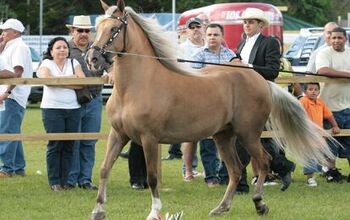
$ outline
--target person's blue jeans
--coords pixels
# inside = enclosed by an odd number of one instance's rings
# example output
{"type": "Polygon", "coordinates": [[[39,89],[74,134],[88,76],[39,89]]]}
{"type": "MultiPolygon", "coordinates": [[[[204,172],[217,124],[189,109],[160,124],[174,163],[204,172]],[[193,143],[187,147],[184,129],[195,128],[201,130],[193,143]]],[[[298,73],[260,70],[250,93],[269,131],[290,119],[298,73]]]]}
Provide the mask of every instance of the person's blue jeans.
{"type": "MultiPolygon", "coordinates": [[[[69,175],[68,183],[71,185],[76,185],[77,183],[81,185],[92,182],[92,172],[95,161],[95,145],[98,140],[81,140],[76,142],[74,148],[74,160],[72,169],[69,175]]],[[[93,99],[88,103],[81,105],[81,123],[80,132],[86,133],[95,132],[100,132],[101,124],[102,102],[103,102],[101,94],[93,99]]]]}
{"type": "Polygon", "coordinates": [[[219,181],[225,183],[228,181],[228,175],[227,170],[225,166],[218,158],[217,150],[215,144],[215,142],[211,139],[204,139],[200,141],[200,154],[205,173],[205,180],[206,182],[215,181],[219,181]]]}
{"type": "MultiPolygon", "coordinates": [[[[345,148],[342,148],[330,142],[328,142],[329,145],[333,153],[337,156],[341,158],[350,158],[350,137],[335,137],[335,139],[345,148]]],[[[347,108],[341,111],[333,112],[332,112],[335,119],[340,129],[350,129],[350,108],[347,108]]],[[[327,121],[324,122],[324,127],[325,129],[329,129],[333,126],[327,121]]]]}
{"type": "Polygon", "coordinates": [[[317,172],[321,172],[322,168],[322,166],[318,163],[317,162],[317,161],[312,160],[311,162],[310,160],[310,165],[308,166],[304,166],[303,169],[303,173],[304,175],[309,174],[315,173],[317,172]]]}
{"type": "MultiPolygon", "coordinates": [[[[0,168],[3,171],[9,174],[20,172],[24,173],[25,166],[25,162],[24,155],[23,146],[21,141],[0,141],[0,157],[3,164],[0,168]]],[[[9,98],[4,101],[5,103],[5,110],[0,112],[0,133],[2,134],[6,133],[11,134],[21,134],[21,126],[25,111],[25,109],[14,100],[9,98]]]]}
{"type": "MultiPolygon", "coordinates": [[[[70,141],[50,140],[47,145],[47,151],[46,156],[47,168],[48,180],[50,185],[68,185],[68,176],[72,168],[73,156],[73,150],[75,141],[70,141]]],[[[42,109],[42,118],[45,129],[47,133],[70,133],[79,132],[80,124],[80,108],[76,109],[42,109]]]]}

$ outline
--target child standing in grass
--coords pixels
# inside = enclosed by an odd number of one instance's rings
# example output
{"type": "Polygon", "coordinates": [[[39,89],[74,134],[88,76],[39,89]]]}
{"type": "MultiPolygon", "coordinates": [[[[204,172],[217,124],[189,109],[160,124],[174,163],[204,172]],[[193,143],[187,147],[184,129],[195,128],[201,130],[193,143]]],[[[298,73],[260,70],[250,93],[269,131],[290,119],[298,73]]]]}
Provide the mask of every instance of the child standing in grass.
{"type": "MultiPolygon", "coordinates": [[[[323,128],[323,120],[325,119],[329,121],[332,126],[332,134],[336,134],[340,132],[340,130],[334,117],[330,110],[322,100],[318,97],[320,93],[320,87],[319,83],[306,83],[304,89],[305,96],[300,99],[300,101],[303,106],[309,117],[314,123],[323,128]]],[[[318,185],[314,177],[313,173],[319,171],[318,166],[319,165],[312,161],[312,167],[303,167],[303,171],[307,178],[307,182],[308,186],[314,187],[318,185]]]]}

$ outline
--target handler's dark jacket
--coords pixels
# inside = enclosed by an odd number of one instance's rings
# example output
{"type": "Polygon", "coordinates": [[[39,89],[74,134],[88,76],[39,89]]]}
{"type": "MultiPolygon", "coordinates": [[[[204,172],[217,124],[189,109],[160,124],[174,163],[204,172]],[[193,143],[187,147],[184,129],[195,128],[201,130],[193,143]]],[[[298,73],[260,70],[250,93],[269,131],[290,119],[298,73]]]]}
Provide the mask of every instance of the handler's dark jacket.
{"type": "MultiPolygon", "coordinates": [[[[248,63],[253,65],[254,70],[260,74],[267,80],[274,81],[274,79],[278,77],[279,70],[280,66],[280,57],[281,57],[280,53],[279,44],[275,38],[271,37],[267,37],[261,34],[260,34],[257,39],[254,45],[250,54],[249,61],[248,63]]],[[[245,44],[245,40],[241,40],[238,45],[237,52],[240,54],[245,44]]]]}

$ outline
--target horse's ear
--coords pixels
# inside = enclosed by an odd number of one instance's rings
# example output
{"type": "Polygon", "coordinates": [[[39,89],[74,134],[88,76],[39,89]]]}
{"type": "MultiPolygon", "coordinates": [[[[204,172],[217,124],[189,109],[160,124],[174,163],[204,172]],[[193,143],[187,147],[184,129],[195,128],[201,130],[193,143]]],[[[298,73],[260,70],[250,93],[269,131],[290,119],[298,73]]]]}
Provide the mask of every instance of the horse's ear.
{"type": "Polygon", "coordinates": [[[104,10],[105,12],[109,7],[111,6],[109,6],[104,2],[101,0],[100,0],[102,7],[104,10]]]}
{"type": "Polygon", "coordinates": [[[120,11],[123,12],[125,8],[125,5],[124,0],[118,0],[117,2],[117,6],[120,11]]]}

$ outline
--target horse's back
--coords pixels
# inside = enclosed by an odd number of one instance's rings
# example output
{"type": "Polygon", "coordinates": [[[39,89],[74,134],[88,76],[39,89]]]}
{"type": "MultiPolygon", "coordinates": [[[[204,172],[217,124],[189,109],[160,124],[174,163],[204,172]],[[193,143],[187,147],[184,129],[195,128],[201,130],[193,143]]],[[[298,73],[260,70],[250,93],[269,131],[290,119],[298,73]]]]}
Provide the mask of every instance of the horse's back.
{"type": "Polygon", "coordinates": [[[229,67],[208,67],[203,70],[203,75],[209,78],[216,78],[219,83],[223,85],[227,84],[227,85],[231,87],[233,94],[240,94],[235,98],[240,99],[246,99],[248,98],[256,100],[270,100],[270,94],[269,87],[266,81],[260,74],[255,71],[250,69],[229,67]]]}
{"type": "Polygon", "coordinates": [[[253,70],[241,68],[223,67],[217,68],[213,67],[209,67],[203,70],[206,75],[210,78],[215,78],[224,85],[228,86],[226,97],[231,99],[232,123],[234,129],[244,131],[254,130],[259,131],[265,124],[271,111],[272,101],[269,86],[266,80],[258,73],[253,70]]]}

